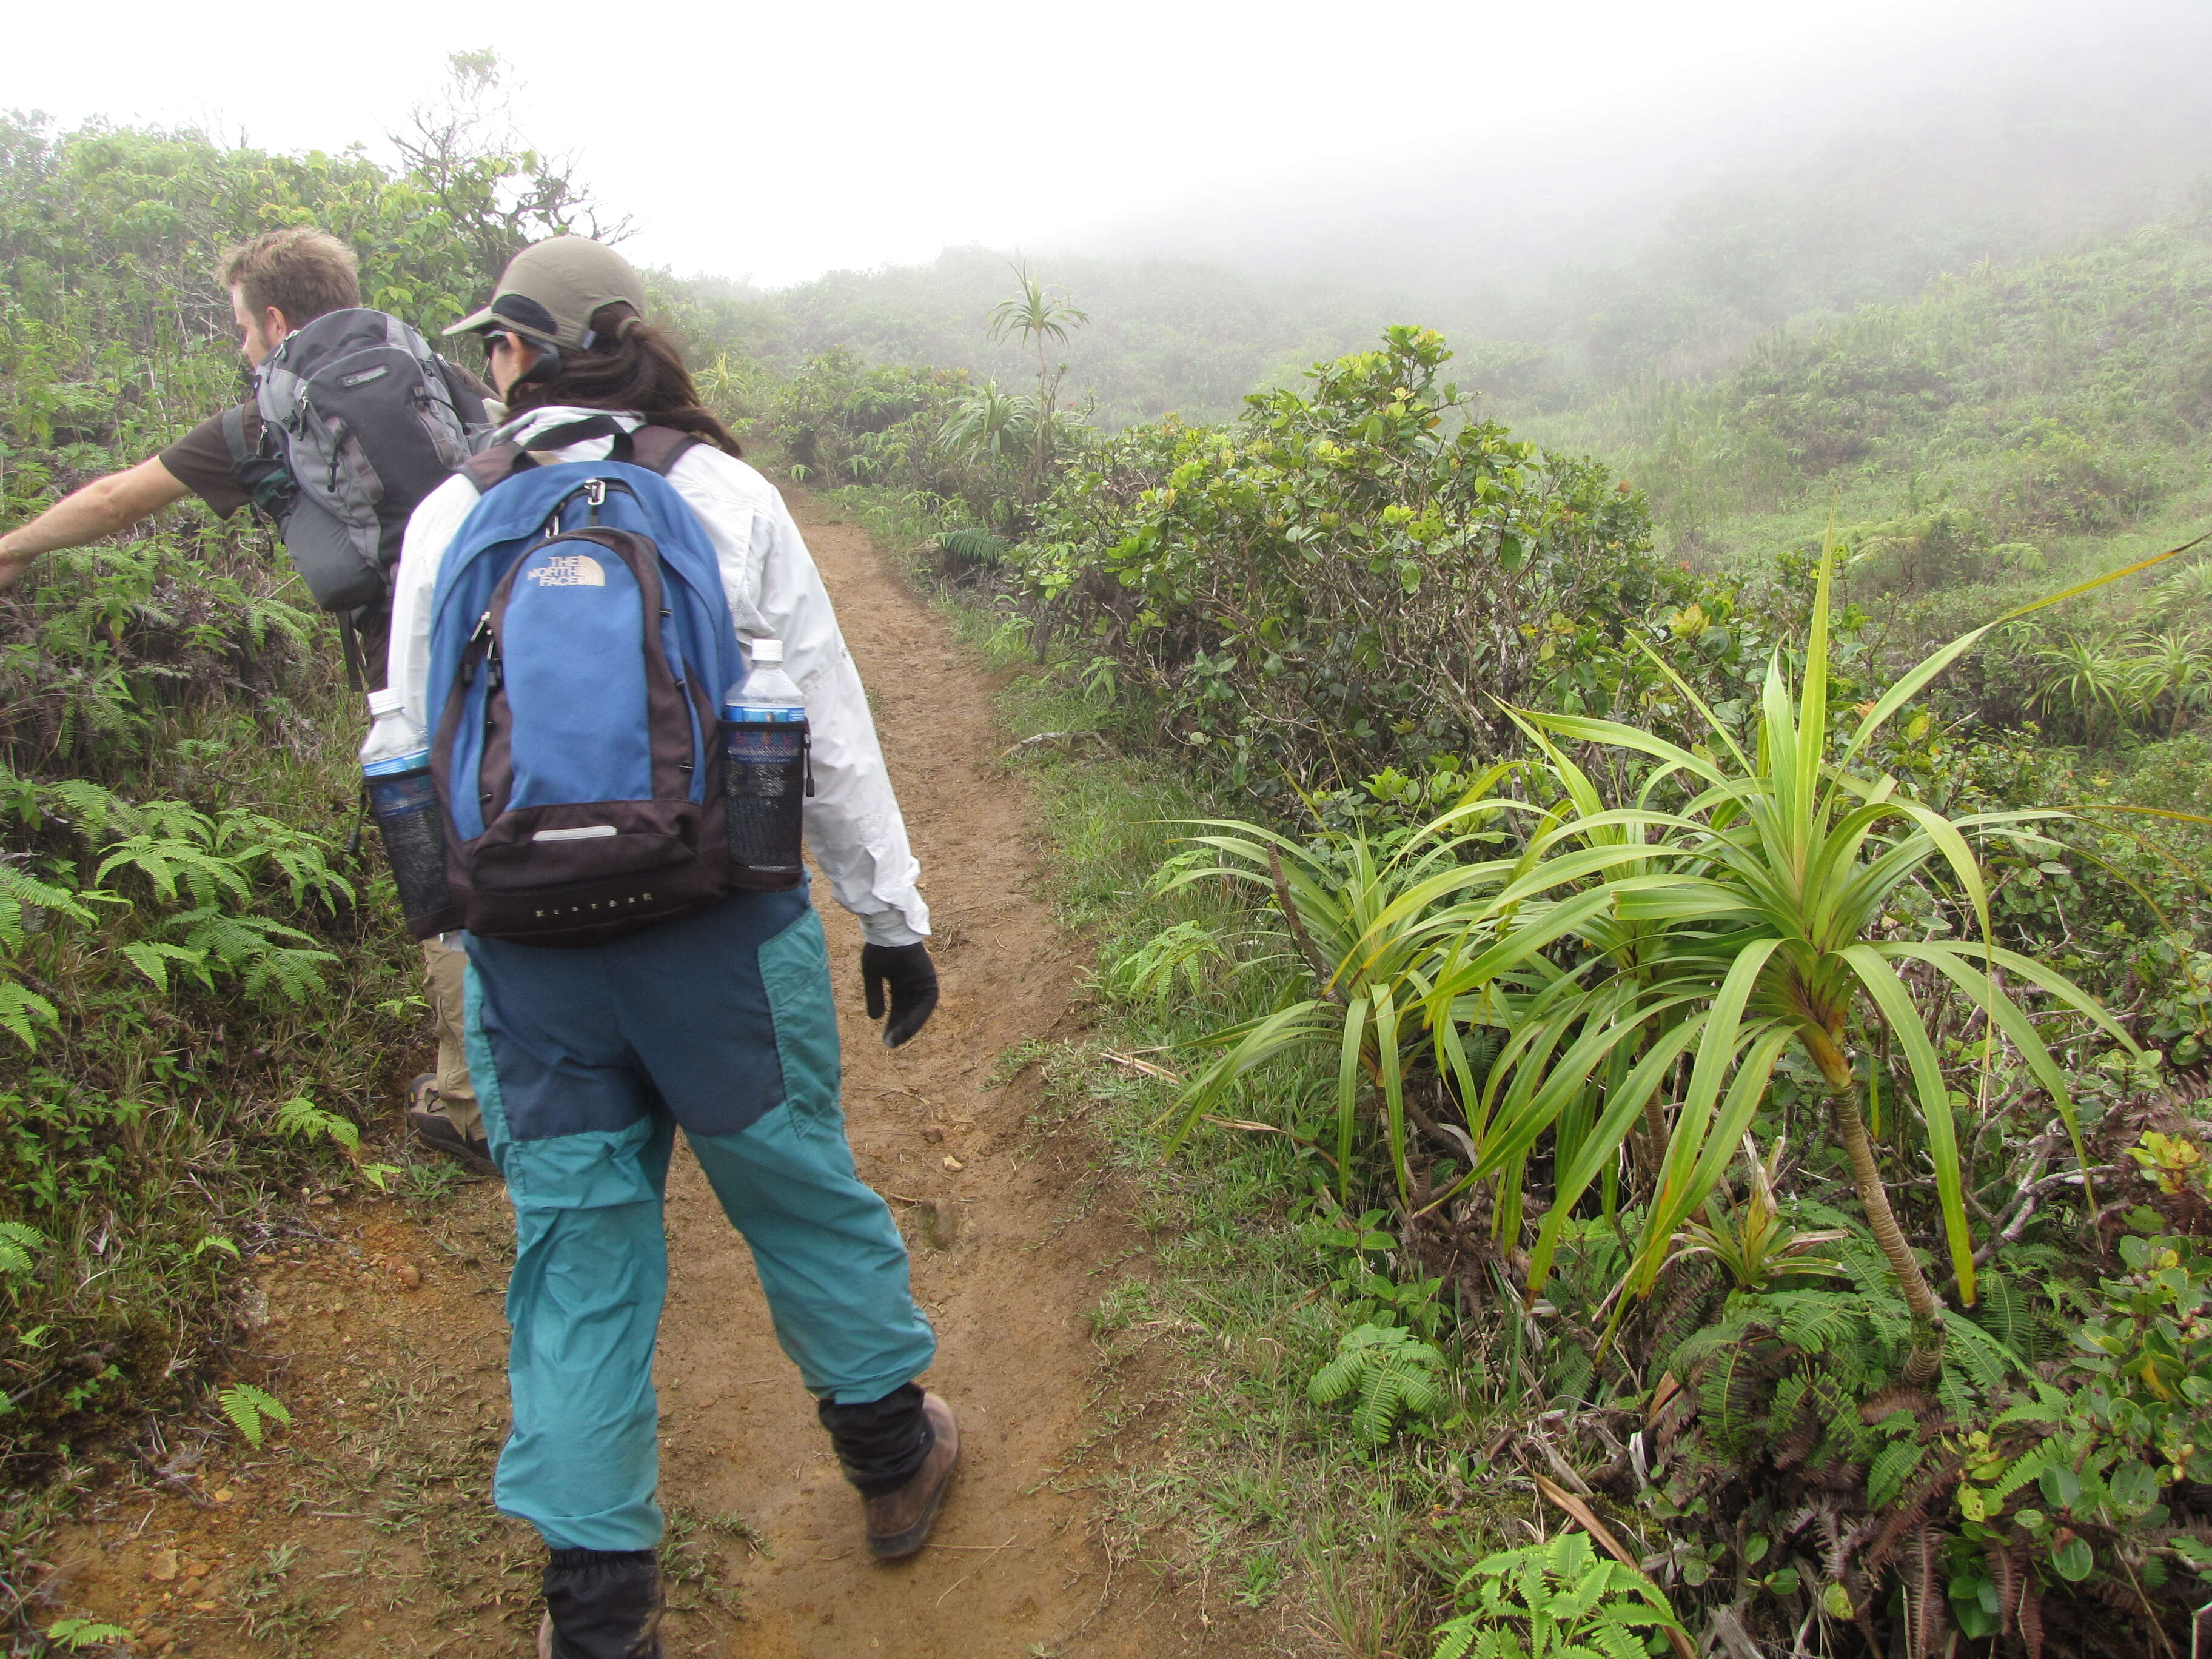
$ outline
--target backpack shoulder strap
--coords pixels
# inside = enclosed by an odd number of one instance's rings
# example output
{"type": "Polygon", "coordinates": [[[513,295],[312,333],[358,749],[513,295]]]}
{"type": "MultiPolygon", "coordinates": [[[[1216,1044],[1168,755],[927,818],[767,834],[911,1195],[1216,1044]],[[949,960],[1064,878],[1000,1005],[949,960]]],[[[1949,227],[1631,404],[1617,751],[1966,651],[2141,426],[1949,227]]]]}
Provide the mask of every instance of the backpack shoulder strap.
{"type": "Polygon", "coordinates": [[[457,368],[441,355],[431,351],[430,360],[454,410],[465,426],[483,427],[487,423],[483,398],[466,382],[457,368]]]}
{"type": "Polygon", "coordinates": [[[246,445],[244,432],[244,405],[233,405],[224,410],[218,417],[219,430],[228,450],[234,467],[251,458],[252,453],[246,445]]]}
{"type": "MultiPolygon", "coordinates": [[[[537,434],[533,449],[555,450],[598,436],[611,437],[614,447],[611,459],[634,464],[664,477],[684,455],[702,442],[696,435],[652,424],[627,432],[608,416],[593,416],[537,434]]],[[[520,471],[538,464],[528,451],[512,442],[494,446],[466,459],[459,470],[477,485],[480,494],[520,471]]]]}
{"type": "Polygon", "coordinates": [[[468,457],[458,470],[475,485],[480,495],[489,493],[495,485],[519,472],[538,465],[519,445],[510,442],[494,446],[468,457]]]}
{"type": "Polygon", "coordinates": [[[696,435],[665,427],[647,424],[631,434],[634,463],[665,478],[681,457],[702,442],[696,435]]]}

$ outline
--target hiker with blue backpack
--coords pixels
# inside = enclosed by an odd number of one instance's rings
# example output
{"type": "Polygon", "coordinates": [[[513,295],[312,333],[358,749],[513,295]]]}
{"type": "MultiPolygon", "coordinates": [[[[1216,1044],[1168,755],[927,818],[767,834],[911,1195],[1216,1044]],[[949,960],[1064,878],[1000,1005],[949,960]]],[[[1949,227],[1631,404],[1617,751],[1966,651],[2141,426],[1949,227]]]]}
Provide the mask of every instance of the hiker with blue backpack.
{"type": "MultiPolygon", "coordinates": [[[[454,471],[487,429],[487,386],[437,355],[405,321],[362,304],[355,251],[334,237],[306,226],[269,231],[223,252],[216,275],[228,295],[255,389],[250,399],[210,416],[144,461],[87,483],[0,540],[0,591],[13,584],[40,556],[117,534],[192,495],[221,519],[256,506],[276,523],[287,555],[316,605],[335,616],[353,683],[380,688],[386,659],[391,574],[412,508],[454,471]]],[[[483,1174],[491,1171],[461,1039],[462,956],[434,935],[422,939],[427,999],[437,1044],[437,1069],[414,1078],[408,1089],[408,1124],[419,1142],[483,1174]]]]}
{"type": "Polygon", "coordinates": [[[936,1340],[910,1293],[907,1251],[884,1200],[859,1181],[842,1121],[838,1040],[824,937],[799,858],[800,827],[836,898],[860,920],[867,1007],[893,1048],[914,1037],[938,1000],[918,874],[860,683],[818,574],[782,501],[698,398],[675,347],[647,321],[644,283],[619,254],[583,237],[556,237],[515,257],[487,307],[448,331],[479,336],[511,419],[413,515],[395,587],[387,734],[371,765],[412,929],[466,929],[469,1052],[489,1142],[517,1215],[517,1255],[507,1291],[513,1424],[494,1481],[497,1507],[536,1526],[550,1550],[538,1651],[548,1659],[653,1659],[659,1655],[657,1412],[650,1371],[667,1275],[662,1194],[678,1127],[753,1255],[775,1324],[862,1504],[870,1553],[893,1560],[921,1549],[953,1475],[959,1436],[951,1407],[918,1385],[936,1340]]]}

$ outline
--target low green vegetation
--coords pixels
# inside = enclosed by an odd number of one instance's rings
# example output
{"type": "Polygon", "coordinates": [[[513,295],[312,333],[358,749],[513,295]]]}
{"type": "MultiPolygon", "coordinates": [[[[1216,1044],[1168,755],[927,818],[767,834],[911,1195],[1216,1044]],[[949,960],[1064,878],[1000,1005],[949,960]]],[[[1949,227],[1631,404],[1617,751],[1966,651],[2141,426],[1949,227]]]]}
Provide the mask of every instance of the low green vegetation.
{"type": "MultiPolygon", "coordinates": [[[[219,524],[190,506],[110,544],[50,556],[0,604],[0,1646],[25,1636],[26,1565],[54,1517],[102,1470],[220,1431],[254,1437],[284,1421],[283,1401],[246,1385],[212,1399],[207,1390],[241,1330],[240,1267],[284,1239],[314,1231],[313,1200],[336,1188],[405,1196],[445,1188],[386,1143],[395,1102],[423,1044],[417,970],[382,868],[359,840],[358,696],[345,684],[335,633],[248,514],[219,524]]],[[[211,269],[221,246],[281,222],[317,223],[362,249],[366,297],[430,327],[463,313],[514,249],[587,213],[568,179],[526,155],[467,155],[453,131],[404,173],[350,155],[291,157],[219,146],[196,134],[98,130],[59,137],[39,121],[8,118],[0,137],[0,522],[12,526],[81,482],[143,459],[241,393],[235,331],[211,269]],[[508,185],[526,185],[537,211],[515,214],[508,185]]],[[[712,352],[713,297],[677,294],[672,305],[712,352]]]]}
{"type": "MultiPolygon", "coordinates": [[[[1175,1241],[1156,1279],[1110,1295],[1097,1316],[1108,1353],[1188,1325],[1182,1398],[1200,1472],[1124,1493],[1125,1513],[1182,1539],[1167,1565],[1243,1581],[1252,1606],[1285,1595],[1342,1652],[1504,1651],[1565,1644],[1554,1602],[1639,1650],[1677,1619],[1694,1640],[1936,1652],[1954,1635],[2064,1653],[2141,1652],[2180,1638],[2203,1595],[2193,1407],[2191,1228],[2208,1212],[2195,1073],[2212,1038],[2202,747],[2189,677],[2125,670],[2133,693],[2099,724],[2039,685],[2039,729],[2003,689],[2088,629],[2175,613],[2197,583],[2189,553],[2077,592],[2062,576],[2087,558],[2013,547],[1960,637],[1930,652],[1927,629],[1960,608],[1959,517],[1838,530],[1705,573],[1654,557],[1644,499],[1606,474],[1459,416],[1436,337],[1396,331],[1218,428],[1168,422],[1090,442],[988,560],[957,560],[963,501],[869,491],[876,514],[1035,676],[1025,723],[1097,732],[1180,769],[1204,802],[1162,836],[1144,908],[1108,908],[1098,987],[1103,1034],[1053,1068],[1071,1110],[1105,1105],[1175,1241]],[[1506,1516],[1538,1499],[1555,1522],[1627,1539],[1620,1582],[1565,1565],[1501,1583],[1506,1516]]],[[[1092,785],[1054,782],[1082,884],[1137,854],[1099,845],[1092,785]]],[[[1048,761],[1056,780],[1116,762],[1048,761]]]]}

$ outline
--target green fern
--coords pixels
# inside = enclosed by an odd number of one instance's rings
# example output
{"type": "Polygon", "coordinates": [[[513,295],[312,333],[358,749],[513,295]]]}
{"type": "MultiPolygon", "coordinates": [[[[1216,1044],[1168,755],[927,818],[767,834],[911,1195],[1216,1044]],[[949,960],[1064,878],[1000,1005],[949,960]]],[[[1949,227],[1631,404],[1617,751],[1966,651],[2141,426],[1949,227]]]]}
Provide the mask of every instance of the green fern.
{"type": "Polygon", "coordinates": [[[1445,1399],[1438,1376],[1445,1364],[1442,1354],[1405,1328],[1362,1324],[1342,1335],[1335,1356],[1314,1374],[1307,1390],[1315,1405],[1333,1405],[1353,1397],[1352,1425],[1355,1438],[1366,1448],[1379,1447],[1390,1437],[1401,1415],[1433,1413],[1445,1399]]]}
{"type": "Polygon", "coordinates": [[[1766,1408],[1778,1350],[1771,1340],[1761,1341],[1755,1329],[1745,1329],[1735,1340],[1713,1349],[1711,1358],[1697,1370],[1697,1386],[1702,1410],[1717,1446],[1732,1452],[1741,1450],[1765,1433],[1766,1408]]]}
{"type": "Polygon", "coordinates": [[[40,787],[40,803],[50,815],[62,819],[90,841],[101,838],[112,828],[127,835],[143,833],[149,827],[148,820],[137,808],[100,785],[82,778],[56,780],[40,787]],[[52,809],[56,803],[63,811],[56,813],[52,809]]]}
{"type": "Polygon", "coordinates": [[[311,896],[327,902],[355,897],[354,886],[327,863],[331,844],[321,837],[295,829],[276,819],[238,809],[225,811],[208,830],[210,848],[240,868],[259,873],[272,870],[286,884],[295,903],[305,903],[311,896]]]}
{"type": "Polygon", "coordinates": [[[1775,1330],[1783,1340],[1810,1353],[1836,1352],[1847,1355],[1868,1340],[1868,1311],[1862,1296],[1844,1292],[1809,1290],[1775,1292],[1763,1299],[1771,1310],[1775,1330]]]}
{"type": "Polygon", "coordinates": [[[180,884],[198,907],[211,909],[224,896],[241,904],[251,901],[250,883],[238,862],[213,851],[207,843],[213,827],[209,823],[201,832],[185,839],[143,832],[115,842],[97,869],[94,879],[102,882],[117,871],[134,871],[144,877],[160,898],[171,902],[178,899],[180,884]]]}
{"type": "Polygon", "coordinates": [[[50,910],[69,920],[89,924],[94,918],[76,890],[41,880],[25,871],[13,860],[21,855],[0,855],[0,942],[10,947],[20,947],[27,939],[27,911],[50,910]]]}
{"type": "Polygon", "coordinates": [[[942,532],[934,540],[949,569],[998,568],[1006,563],[1007,543],[990,532],[981,528],[963,528],[942,532]]]}
{"type": "Polygon", "coordinates": [[[1978,1304],[1972,1311],[1972,1321],[1999,1342],[2025,1359],[2033,1359],[2039,1334],[2031,1304],[2008,1274],[1993,1270],[1984,1273],[1978,1282],[1978,1304]]]}
{"type": "Polygon", "coordinates": [[[240,1382],[217,1390],[216,1398],[222,1410],[252,1449],[261,1449],[267,1419],[289,1428],[293,1420],[289,1411],[272,1395],[252,1384],[240,1382]]]}
{"type": "Polygon", "coordinates": [[[212,907],[201,907],[170,919],[169,930],[185,933],[184,947],[240,975],[246,992],[255,996],[273,987],[295,1005],[324,988],[319,964],[339,960],[333,952],[312,947],[312,935],[260,915],[230,914],[212,907]],[[280,941],[302,941],[298,945],[280,941]]]}
{"type": "Polygon", "coordinates": [[[26,1277],[33,1270],[33,1253],[43,1250],[50,1241],[39,1229],[21,1222],[0,1221],[0,1273],[26,1277]]]}
{"type": "Polygon", "coordinates": [[[2027,1370],[2026,1360],[1983,1326],[1968,1318],[1947,1321],[1947,1339],[1944,1353],[1947,1370],[1954,1369],[1971,1382],[1978,1393],[1984,1398],[2003,1386],[2014,1373],[2027,1370]]]}
{"type": "Polygon", "coordinates": [[[1231,956],[1216,933],[1199,922],[1187,920],[1173,925],[1109,964],[1105,976],[1109,988],[1127,1000],[1147,1001],[1160,1008],[1178,997],[1194,999],[1205,996],[1214,966],[1229,964],[1231,956]]]}
{"type": "Polygon", "coordinates": [[[130,1632],[114,1625],[73,1617],[58,1620],[44,1632],[44,1639],[49,1647],[76,1651],[94,1646],[126,1644],[131,1640],[130,1632]]]}
{"type": "Polygon", "coordinates": [[[359,1127],[347,1118],[321,1108],[305,1097],[296,1097],[283,1103],[278,1109],[277,1127],[279,1133],[294,1139],[326,1134],[352,1158],[358,1158],[361,1137],[359,1127]]]}
{"type": "Polygon", "coordinates": [[[2055,1458],[2047,1447],[2039,1444],[2014,1460],[2002,1474],[1988,1490],[1992,1506],[2001,1504],[2019,1488],[2039,1478],[2045,1468],[2052,1466],[2055,1458]]]}
{"type": "Polygon", "coordinates": [[[33,1024],[58,1025],[58,1015],[51,1001],[6,975],[0,975],[0,1028],[13,1035],[28,1049],[36,1050],[36,1036],[33,1024]]]}
{"type": "Polygon", "coordinates": [[[1877,1453],[1869,1464],[1866,1482],[1869,1508],[1880,1511],[1893,1503],[1925,1458],[1927,1447],[1915,1439],[1896,1440],[1877,1453]]]}
{"type": "Polygon", "coordinates": [[[168,966],[173,961],[185,966],[203,985],[213,986],[204,952],[161,941],[136,941],[120,945],[120,953],[164,993],[168,989],[168,966]]]}
{"type": "Polygon", "coordinates": [[[1455,1589],[1462,1612],[1437,1629],[1434,1659],[1646,1659],[1646,1632],[1681,1630],[1664,1594],[1643,1574],[1625,1565],[1597,1559],[1585,1534],[1575,1532],[1480,1560],[1462,1577],[1455,1589]]]}

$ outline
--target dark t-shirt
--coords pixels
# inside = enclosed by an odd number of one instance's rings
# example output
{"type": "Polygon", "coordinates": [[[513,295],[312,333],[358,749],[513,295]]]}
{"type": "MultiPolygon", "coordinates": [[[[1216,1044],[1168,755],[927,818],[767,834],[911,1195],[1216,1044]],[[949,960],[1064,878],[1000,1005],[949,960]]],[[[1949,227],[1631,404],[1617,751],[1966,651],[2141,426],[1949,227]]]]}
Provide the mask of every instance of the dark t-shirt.
{"type": "MultiPolygon", "coordinates": [[[[222,430],[223,414],[200,422],[182,438],[158,453],[163,466],[219,516],[226,518],[251,501],[252,497],[235,476],[231,452],[222,430]]],[[[257,405],[250,401],[239,407],[244,449],[249,456],[258,448],[264,427],[257,405]]],[[[496,397],[491,388],[468,370],[448,362],[445,367],[453,380],[488,401],[496,397]]]]}
{"type": "MultiPolygon", "coordinates": [[[[251,501],[251,496],[235,477],[231,453],[222,429],[224,416],[217,415],[198,424],[182,438],[160,452],[157,458],[165,468],[219,516],[226,518],[251,501]]],[[[249,454],[258,447],[263,426],[257,405],[250,402],[240,406],[245,446],[249,454]]]]}

